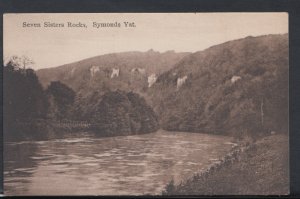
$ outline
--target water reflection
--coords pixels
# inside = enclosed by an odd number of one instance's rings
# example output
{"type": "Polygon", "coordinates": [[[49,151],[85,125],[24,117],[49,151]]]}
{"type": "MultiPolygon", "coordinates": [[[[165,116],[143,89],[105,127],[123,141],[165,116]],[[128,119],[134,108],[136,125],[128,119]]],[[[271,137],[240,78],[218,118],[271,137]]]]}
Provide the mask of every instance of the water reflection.
{"type": "Polygon", "coordinates": [[[82,138],[72,138],[47,141],[15,143],[5,143],[5,177],[4,186],[6,195],[78,195],[123,195],[160,194],[166,184],[172,179],[177,183],[199,171],[205,169],[229,151],[233,144],[228,137],[199,134],[158,131],[150,134],[109,138],[97,138],[87,135],[82,138]]]}
{"type": "Polygon", "coordinates": [[[34,173],[36,168],[37,168],[38,162],[30,158],[35,156],[37,150],[37,146],[29,143],[7,143],[4,148],[4,170],[5,186],[5,190],[14,190],[15,194],[19,194],[29,192],[28,188],[26,184],[30,183],[30,180],[34,173]],[[15,186],[18,186],[18,189],[15,189],[15,186]]]}

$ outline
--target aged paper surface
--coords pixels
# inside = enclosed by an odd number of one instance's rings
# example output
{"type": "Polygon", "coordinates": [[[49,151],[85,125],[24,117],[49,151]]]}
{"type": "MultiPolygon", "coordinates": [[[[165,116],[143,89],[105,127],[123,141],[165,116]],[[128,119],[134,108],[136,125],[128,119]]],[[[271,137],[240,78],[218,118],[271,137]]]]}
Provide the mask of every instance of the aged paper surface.
{"type": "Polygon", "coordinates": [[[7,14],[3,15],[4,86],[4,195],[280,195],[289,193],[288,136],[288,74],[289,68],[288,13],[120,13],[70,14],[7,14]]]}

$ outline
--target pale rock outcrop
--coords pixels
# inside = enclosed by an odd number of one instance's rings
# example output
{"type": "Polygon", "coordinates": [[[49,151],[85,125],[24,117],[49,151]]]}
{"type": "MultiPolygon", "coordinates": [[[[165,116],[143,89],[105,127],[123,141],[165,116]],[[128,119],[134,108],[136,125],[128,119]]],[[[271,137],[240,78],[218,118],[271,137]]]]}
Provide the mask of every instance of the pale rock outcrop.
{"type": "Polygon", "coordinates": [[[177,79],[177,90],[179,88],[184,84],[188,77],[185,75],[184,77],[180,78],[177,79]]]}
{"type": "Polygon", "coordinates": [[[90,73],[92,78],[96,73],[100,71],[100,66],[93,66],[90,68],[90,73]]]}
{"type": "Polygon", "coordinates": [[[239,76],[233,76],[231,79],[231,83],[235,83],[237,81],[241,79],[241,77],[239,76]]]}
{"type": "Polygon", "coordinates": [[[71,69],[73,70],[70,71],[71,76],[73,76],[76,69],[75,67],[71,69]]]}
{"type": "Polygon", "coordinates": [[[152,74],[149,76],[148,77],[148,87],[150,87],[156,82],[157,78],[156,74],[152,73],[154,74],[152,74]]]}
{"type": "Polygon", "coordinates": [[[118,77],[119,75],[120,69],[118,68],[113,68],[112,71],[111,78],[118,77]]]}

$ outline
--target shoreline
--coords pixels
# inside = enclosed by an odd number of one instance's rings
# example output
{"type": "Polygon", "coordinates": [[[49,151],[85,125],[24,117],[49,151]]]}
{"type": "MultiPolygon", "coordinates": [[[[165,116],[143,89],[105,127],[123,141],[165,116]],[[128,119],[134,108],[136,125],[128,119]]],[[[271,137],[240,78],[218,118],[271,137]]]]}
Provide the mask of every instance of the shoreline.
{"type": "Polygon", "coordinates": [[[244,142],[237,143],[239,142],[231,142],[233,146],[231,150],[221,158],[220,158],[206,168],[197,172],[192,176],[186,178],[182,180],[178,183],[175,183],[173,179],[167,184],[166,184],[165,188],[162,192],[162,195],[165,195],[166,193],[165,191],[170,187],[180,187],[185,184],[190,182],[192,180],[197,180],[203,178],[204,178],[209,175],[213,172],[219,169],[223,166],[227,164],[231,164],[238,159],[238,155],[249,150],[252,146],[253,148],[253,143],[250,145],[242,143],[244,142]]]}
{"type": "Polygon", "coordinates": [[[286,146],[288,143],[288,136],[284,134],[277,134],[264,137],[250,144],[241,144],[220,160],[220,162],[215,164],[204,172],[195,174],[186,181],[176,185],[173,180],[167,184],[162,192],[162,195],[254,195],[283,195],[288,194],[288,167],[285,163],[288,156],[288,152],[286,146]]]}
{"type": "Polygon", "coordinates": [[[151,133],[162,132],[190,133],[191,134],[200,134],[211,135],[221,137],[231,137],[234,139],[230,142],[236,143],[236,139],[232,136],[212,133],[203,132],[199,132],[179,131],[181,130],[173,131],[160,128],[155,131],[151,132],[131,132],[129,133],[116,135],[112,134],[101,133],[101,131],[96,128],[97,124],[94,124],[86,121],[82,121],[64,120],[60,121],[43,119],[36,119],[38,120],[26,121],[17,121],[14,123],[6,126],[6,130],[4,130],[4,135],[5,141],[20,141],[37,140],[35,141],[43,140],[60,139],[67,138],[80,132],[85,132],[89,133],[98,137],[113,137],[124,136],[139,135],[151,133]]]}

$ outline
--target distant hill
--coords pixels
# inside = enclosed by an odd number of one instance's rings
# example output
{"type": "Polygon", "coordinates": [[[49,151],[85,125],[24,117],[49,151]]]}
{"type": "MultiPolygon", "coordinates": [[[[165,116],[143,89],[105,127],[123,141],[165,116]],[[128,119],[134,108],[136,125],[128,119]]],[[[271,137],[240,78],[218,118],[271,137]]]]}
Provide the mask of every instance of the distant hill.
{"type": "Polygon", "coordinates": [[[76,91],[77,95],[72,116],[77,120],[86,120],[93,117],[95,108],[99,104],[106,93],[118,90],[128,92],[134,92],[142,95],[152,107],[158,116],[160,125],[165,130],[223,134],[242,137],[246,134],[257,136],[274,131],[279,132],[288,132],[288,34],[282,35],[270,35],[255,37],[250,36],[245,38],[227,42],[192,54],[188,53],[176,53],[172,51],[161,53],[150,50],[146,52],[131,52],[108,54],[53,68],[38,70],[37,74],[44,87],[51,81],[61,81],[76,91]]]}
{"type": "Polygon", "coordinates": [[[155,82],[157,77],[162,73],[168,70],[189,53],[177,53],[173,51],[169,51],[162,53],[151,50],[144,52],[130,52],[107,54],[64,65],[58,67],[38,70],[37,74],[41,83],[45,88],[52,81],[59,81],[71,87],[77,94],[73,115],[74,119],[81,119],[88,120],[93,112],[96,104],[97,104],[104,94],[111,91],[122,90],[122,91],[139,93],[144,95],[148,88],[155,82]]]}
{"type": "Polygon", "coordinates": [[[87,91],[103,91],[120,89],[130,91],[141,91],[148,87],[148,77],[155,74],[155,77],[168,70],[176,63],[190,53],[177,53],[173,51],[169,51],[162,53],[154,51],[152,49],[146,52],[128,52],[107,54],[64,65],[58,67],[38,70],[37,73],[39,79],[44,87],[48,85],[52,81],[60,81],[83,95],[92,94],[87,91]]]}
{"type": "Polygon", "coordinates": [[[196,132],[204,132],[218,134],[234,134],[237,136],[241,136],[246,133],[254,134],[269,133],[272,131],[288,131],[288,35],[270,35],[255,37],[247,37],[243,39],[231,41],[188,55],[176,64],[173,68],[159,76],[156,83],[148,90],[148,100],[158,115],[160,119],[161,126],[167,130],[172,130],[196,132]]]}

